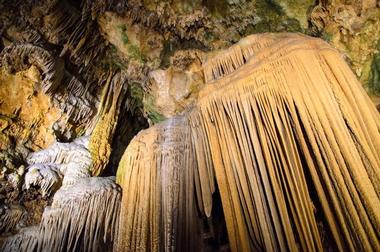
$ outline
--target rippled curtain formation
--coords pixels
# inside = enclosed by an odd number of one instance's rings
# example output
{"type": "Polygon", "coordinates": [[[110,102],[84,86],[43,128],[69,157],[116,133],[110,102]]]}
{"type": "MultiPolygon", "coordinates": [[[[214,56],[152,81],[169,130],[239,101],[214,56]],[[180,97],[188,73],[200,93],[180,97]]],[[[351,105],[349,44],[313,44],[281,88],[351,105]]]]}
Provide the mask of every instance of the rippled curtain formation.
{"type": "Polygon", "coordinates": [[[196,220],[192,206],[197,202],[197,214],[211,216],[212,194],[215,190],[214,179],[219,187],[231,251],[250,251],[254,250],[277,251],[322,251],[324,240],[316,216],[321,215],[326,228],[331,234],[330,240],[339,251],[379,251],[380,223],[380,116],[359,83],[340,55],[323,41],[297,34],[263,34],[248,37],[226,50],[209,55],[204,64],[206,84],[196,104],[181,116],[181,133],[171,130],[176,119],[172,119],[140,133],[127,149],[119,168],[118,179],[123,188],[122,214],[119,230],[119,250],[179,250],[192,244],[192,240],[178,238],[192,237],[198,226],[185,224],[184,220],[196,220]]]}
{"type": "Polygon", "coordinates": [[[194,194],[194,169],[196,165],[191,147],[190,130],[185,117],[176,117],[169,119],[163,123],[138,134],[132,141],[124,155],[119,166],[127,168],[118,170],[118,183],[123,185],[122,209],[120,215],[120,227],[116,251],[171,251],[175,250],[182,251],[195,251],[199,250],[200,239],[197,235],[198,223],[194,194]]]}

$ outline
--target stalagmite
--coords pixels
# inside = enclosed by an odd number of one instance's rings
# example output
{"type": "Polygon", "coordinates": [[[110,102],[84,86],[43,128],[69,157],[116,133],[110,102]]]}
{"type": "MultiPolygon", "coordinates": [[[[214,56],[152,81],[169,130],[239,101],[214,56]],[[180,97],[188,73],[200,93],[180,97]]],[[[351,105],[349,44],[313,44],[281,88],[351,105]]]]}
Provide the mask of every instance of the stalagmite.
{"type": "MultiPolygon", "coordinates": [[[[181,117],[181,133],[172,130],[174,121],[178,123],[179,118],[172,118],[141,133],[135,138],[127,149],[118,170],[118,181],[124,190],[118,240],[118,250],[177,250],[181,244],[177,242],[175,247],[167,247],[166,236],[174,235],[173,241],[179,241],[183,232],[173,232],[174,225],[168,229],[164,224],[167,219],[164,210],[176,206],[178,210],[171,220],[188,220],[192,213],[181,211],[190,201],[197,200],[200,211],[209,217],[212,207],[210,198],[217,182],[222,202],[231,251],[321,251],[326,248],[323,231],[329,233],[330,246],[340,251],[380,251],[380,116],[357,80],[339,53],[323,41],[298,34],[281,33],[249,36],[227,50],[209,54],[203,64],[206,85],[200,92],[198,100],[181,117]],[[176,202],[178,194],[167,194],[166,187],[173,170],[191,172],[177,176],[182,180],[171,179],[169,188],[183,188],[187,196],[176,202]],[[171,159],[177,166],[166,162],[171,159]]],[[[189,228],[183,231],[191,235],[189,228]]]]}

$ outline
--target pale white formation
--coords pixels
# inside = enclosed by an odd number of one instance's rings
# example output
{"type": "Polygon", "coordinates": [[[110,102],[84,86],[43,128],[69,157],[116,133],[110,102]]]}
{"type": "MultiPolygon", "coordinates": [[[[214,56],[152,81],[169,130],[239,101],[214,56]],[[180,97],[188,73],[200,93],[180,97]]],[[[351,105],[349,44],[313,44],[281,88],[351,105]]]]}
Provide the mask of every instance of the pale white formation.
{"type": "Polygon", "coordinates": [[[25,188],[28,189],[32,186],[39,186],[42,196],[49,195],[57,190],[62,185],[70,185],[75,183],[80,178],[90,177],[90,170],[92,162],[91,160],[91,156],[87,148],[89,137],[81,137],[70,143],[55,143],[48,148],[32,154],[28,156],[27,161],[29,165],[27,168],[27,172],[25,176],[25,188]]]}
{"type": "Polygon", "coordinates": [[[35,164],[28,167],[28,171],[25,176],[25,188],[28,190],[31,186],[35,187],[39,187],[41,192],[42,196],[47,196],[59,189],[62,183],[63,176],[56,165],[35,164]]]}
{"type": "Polygon", "coordinates": [[[114,230],[118,224],[121,195],[120,187],[115,182],[114,177],[90,177],[90,171],[92,163],[90,154],[87,148],[88,142],[88,137],[82,137],[70,143],[56,143],[44,150],[32,154],[26,159],[29,165],[25,177],[25,188],[27,189],[31,186],[39,186],[42,195],[48,195],[55,192],[52,205],[45,208],[40,225],[22,229],[19,233],[6,239],[0,251],[109,251],[112,247],[115,234],[114,230]]]}
{"type": "Polygon", "coordinates": [[[2,250],[3,251],[35,251],[35,248],[37,248],[37,243],[38,239],[36,235],[38,231],[38,227],[36,226],[30,226],[32,227],[27,227],[22,229],[19,233],[7,239],[3,245],[2,250]]]}

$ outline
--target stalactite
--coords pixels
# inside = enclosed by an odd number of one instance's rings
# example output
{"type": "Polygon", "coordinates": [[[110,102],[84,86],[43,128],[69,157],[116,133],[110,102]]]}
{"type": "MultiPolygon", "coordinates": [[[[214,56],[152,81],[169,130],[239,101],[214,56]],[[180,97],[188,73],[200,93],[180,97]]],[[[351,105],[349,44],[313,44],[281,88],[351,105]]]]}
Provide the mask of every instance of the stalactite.
{"type": "Polygon", "coordinates": [[[29,155],[27,161],[29,165],[25,179],[25,187],[34,186],[40,186],[43,194],[50,194],[62,184],[58,191],[54,195],[52,205],[45,208],[41,222],[38,226],[23,229],[17,234],[6,239],[2,247],[2,251],[105,251],[112,250],[115,231],[118,224],[121,195],[120,187],[114,183],[114,177],[101,178],[97,177],[90,177],[90,170],[92,163],[90,154],[88,150],[88,137],[81,137],[70,143],[57,143],[44,150],[29,155]]]}
{"type": "Polygon", "coordinates": [[[195,251],[201,249],[196,205],[194,191],[194,182],[196,160],[192,152],[190,129],[186,118],[179,116],[168,120],[138,134],[128,147],[122,159],[118,172],[118,182],[123,188],[122,208],[121,209],[118,239],[115,250],[120,251],[195,251]]]}
{"type": "Polygon", "coordinates": [[[69,73],[66,70],[61,84],[61,89],[56,92],[53,97],[56,104],[63,112],[67,113],[68,117],[70,120],[79,124],[90,124],[95,117],[96,106],[98,105],[98,100],[91,93],[85,85],[74,76],[69,73]]]}
{"type": "Polygon", "coordinates": [[[64,69],[64,62],[61,60],[56,60],[49,52],[42,48],[31,44],[23,44],[15,43],[3,49],[0,55],[0,67],[6,67],[4,68],[11,72],[16,72],[28,69],[32,65],[36,66],[40,70],[43,77],[42,82],[42,89],[45,93],[49,94],[53,94],[56,89],[58,88],[63,77],[64,69]]]}
{"type": "Polygon", "coordinates": [[[90,140],[89,147],[93,161],[92,174],[95,176],[99,175],[108,163],[111,152],[111,148],[112,138],[115,131],[122,102],[125,96],[127,89],[127,79],[125,73],[120,71],[116,73],[110,73],[104,88],[97,115],[94,128],[90,140]]]}
{"type": "Polygon", "coordinates": [[[112,178],[95,178],[89,178],[81,179],[79,183],[63,187],[54,196],[52,206],[45,209],[41,222],[39,233],[40,237],[38,246],[40,250],[60,251],[103,251],[109,249],[112,245],[114,231],[117,224],[120,201],[120,189],[114,182],[112,178]]]}
{"type": "Polygon", "coordinates": [[[22,229],[20,232],[13,236],[5,240],[5,241],[2,245],[1,249],[5,252],[22,251],[34,251],[37,249],[38,237],[36,234],[38,233],[38,227],[36,226],[33,226],[22,229]]]}
{"type": "Polygon", "coordinates": [[[62,181],[62,175],[59,170],[55,165],[49,165],[39,164],[37,165],[32,165],[28,167],[28,171],[24,178],[25,182],[25,189],[27,190],[32,187],[39,187],[41,192],[41,196],[48,196],[60,188],[62,181]]]}
{"type": "Polygon", "coordinates": [[[2,205],[0,208],[0,232],[5,233],[6,233],[13,229],[15,226],[23,216],[24,213],[21,207],[14,205],[12,205],[9,207],[2,205]]]}
{"type": "Polygon", "coordinates": [[[324,213],[338,250],[379,250],[380,218],[379,212],[380,146],[380,117],[353,74],[338,53],[320,40],[293,34],[266,34],[248,37],[228,51],[219,54],[204,63],[207,84],[190,116],[195,137],[205,139],[208,146],[200,151],[210,153],[221,195],[229,234],[230,245],[233,251],[258,249],[273,250],[297,250],[298,246],[304,251],[322,250],[321,238],[314,215],[314,208],[304,173],[309,173],[323,209],[315,209],[324,213]]]}
{"type": "Polygon", "coordinates": [[[45,20],[48,26],[44,29],[48,29],[49,39],[51,42],[65,45],[60,55],[68,54],[70,57],[72,62],[79,66],[79,72],[86,71],[88,64],[101,54],[105,48],[104,40],[97,31],[97,27],[95,22],[91,20],[86,16],[82,16],[80,12],[68,3],[60,1],[56,1],[52,3],[48,3],[49,8],[46,12],[45,20]]]}
{"type": "Polygon", "coordinates": [[[114,239],[114,230],[118,223],[119,210],[120,204],[120,188],[114,183],[113,178],[95,178],[83,178],[76,184],[62,187],[54,196],[52,206],[45,208],[40,225],[36,227],[27,228],[16,235],[6,239],[2,247],[2,251],[106,251],[112,249],[112,243],[114,239]]]}
{"type": "Polygon", "coordinates": [[[97,104],[97,100],[76,77],[72,75],[64,69],[64,63],[62,59],[56,58],[48,51],[40,47],[26,43],[15,43],[5,48],[0,55],[0,65],[11,72],[17,72],[28,69],[32,64],[37,67],[41,72],[42,80],[41,87],[42,91],[50,95],[62,111],[67,114],[69,120],[78,124],[89,124],[95,115],[95,108],[97,104]]]}
{"type": "Polygon", "coordinates": [[[75,183],[82,178],[90,177],[90,170],[92,163],[90,154],[87,148],[89,137],[81,137],[70,143],[55,143],[47,148],[38,152],[32,153],[27,157],[27,162],[29,165],[26,172],[24,185],[27,190],[32,186],[39,187],[42,195],[49,195],[61,187],[61,185],[70,185],[75,183]]]}
{"type": "MultiPolygon", "coordinates": [[[[228,231],[229,244],[232,251],[319,251],[326,249],[316,215],[322,216],[323,227],[331,234],[329,246],[342,251],[378,251],[380,247],[380,186],[380,116],[359,83],[338,52],[321,40],[297,34],[256,34],[246,38],[230,49],[209,55],[203,62],[206,86],[200,91],[198,101],[181,116],[181,133],[171,130],[179,118],[172,118],[139,134],[126,150],[118,171],[118,181],[124,190],[117,248],[149,250],[158,248],[156,244],[165,244],[165,234],[171,235],[173,230],[163,227],[165,216],[162,210],[173,205],[164,192],[168,182],[162,174],[171,174],[174,167],[164,160],[173,160],[182,169],[193,170],[192,178],[179,176],[183,179],[192,179],[195,184],[174,180],[171,187],[184,186],[189,195],[196,195],[199,210],[209,217],[212,207],[210,197],[217,181],[228,231]],[[181,145],[191,142],[183,150],[181,145]]],[[[190,216],[179,210],[177,217],[183,220],[190,216]]],[[[186,207],[179,201],[178,209],[186,207]]],[[[178,232],[175,239],[182,233],[178,232]]]]}

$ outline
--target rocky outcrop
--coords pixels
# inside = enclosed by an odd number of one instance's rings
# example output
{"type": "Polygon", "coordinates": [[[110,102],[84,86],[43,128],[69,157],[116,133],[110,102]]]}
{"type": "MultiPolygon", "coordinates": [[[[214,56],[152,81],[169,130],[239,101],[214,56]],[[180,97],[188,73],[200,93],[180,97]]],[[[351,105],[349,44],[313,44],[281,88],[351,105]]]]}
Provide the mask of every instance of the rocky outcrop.
{"type": "Polygon", "coordinates": [[[32,65],[37,67],[43,77],[41,81],[41,87],[43,91],[48,94],[53,94],[56,90],[60,84],[62,80],[64,71],[63,70],[64,65],[62,61],[56,59],[47,51],[42,48],[35,46],[31,44],[14,44],[3,49],[0,56],[2,60],[0,67],[4,67],[10,72],[17,72],[28,69],[32,65]]]}
{"type": "Polygon", "coordinates": [[[350,66],[359,79],[371,93],[379,92],[373,89],[373,85],[369,79],[372,64],[375,60],[374,56],[377,52],[377,44],[379,43],[380,27],[380,7],[375,0],[364,0],[352,1],[348,3],[345,1],[335,0],[337,1],[319,1],[319,4],[314,7],[310,14],[311,27],[315,35],[321,36],[346,56],[350,66]]]}

